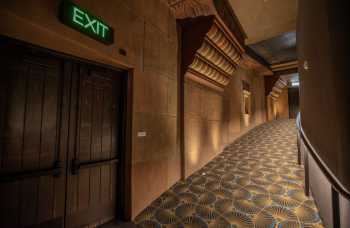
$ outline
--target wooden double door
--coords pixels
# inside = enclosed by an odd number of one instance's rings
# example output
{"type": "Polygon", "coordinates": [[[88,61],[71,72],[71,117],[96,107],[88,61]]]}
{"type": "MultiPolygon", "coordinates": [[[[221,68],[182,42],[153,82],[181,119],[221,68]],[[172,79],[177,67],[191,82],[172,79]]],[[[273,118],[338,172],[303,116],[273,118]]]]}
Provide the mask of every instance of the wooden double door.
{"type": "Polygon", "coordinates": [[[0,39],[0,180],[0,227],[94,227],[116,219],[117,210],[119,205],[118,188],[122,184],[120,180],[121,172],[120,158],[123,152],[122,147],[123,132],[122,119],[124,95],[123,88],[124,79],[123,73],[75,61],[69,60],[18,45],[0,39]]]}

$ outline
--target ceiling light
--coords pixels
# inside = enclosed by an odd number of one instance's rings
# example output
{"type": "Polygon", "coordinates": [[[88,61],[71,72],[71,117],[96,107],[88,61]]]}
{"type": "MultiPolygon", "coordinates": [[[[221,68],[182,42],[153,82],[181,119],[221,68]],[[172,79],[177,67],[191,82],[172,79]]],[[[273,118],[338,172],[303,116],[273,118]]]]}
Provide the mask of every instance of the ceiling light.
{"type": "Polygon", "coordinates": [[[291,86],[293,87],[297,87],[301,84],[297,81],[293,81],[295,82],[291,82],[291,86]]]}

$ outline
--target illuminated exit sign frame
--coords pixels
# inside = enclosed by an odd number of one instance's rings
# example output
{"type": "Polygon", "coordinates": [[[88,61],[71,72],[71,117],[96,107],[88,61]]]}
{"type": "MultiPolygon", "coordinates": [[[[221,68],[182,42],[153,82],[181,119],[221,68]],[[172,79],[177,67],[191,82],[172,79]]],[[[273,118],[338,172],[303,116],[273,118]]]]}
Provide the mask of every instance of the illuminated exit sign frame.
{"type": "Polygon", "coordinates": [[[106,44],[112,44],[114,41],[114,31],[112,27],[108,25],[108,24],[98,17],[93,15],[88,11],[80,7],[72,2],[68,0],[62,0],[60,7],[60,11],[59,15],[61,22],[93,38],[106,44]]]}

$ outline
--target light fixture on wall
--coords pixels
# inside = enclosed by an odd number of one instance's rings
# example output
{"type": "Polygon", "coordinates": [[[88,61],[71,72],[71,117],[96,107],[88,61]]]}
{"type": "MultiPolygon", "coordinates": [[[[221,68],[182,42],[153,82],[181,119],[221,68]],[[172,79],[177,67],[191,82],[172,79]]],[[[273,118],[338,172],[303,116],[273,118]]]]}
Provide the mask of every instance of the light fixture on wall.
{"type": "Polygon", "coordinates": [[[291,84],[292,87],[299,87],[300,84],[299,81],[292,81],[291,84]]]}

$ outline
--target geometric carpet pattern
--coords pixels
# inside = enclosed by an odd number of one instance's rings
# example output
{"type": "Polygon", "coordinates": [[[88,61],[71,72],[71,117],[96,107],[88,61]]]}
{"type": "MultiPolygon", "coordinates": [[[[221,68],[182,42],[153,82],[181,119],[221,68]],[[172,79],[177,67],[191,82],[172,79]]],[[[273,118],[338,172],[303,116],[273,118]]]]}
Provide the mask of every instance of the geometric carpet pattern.
{"type": "Polygon", "coordinates": [[[297,160],[296,129],[295,120],[278,120],[258,126],[225,148],[223,152],[216,157],[209,163],[184,181],[179,181],[136,217],[135,222],[139,227],[150,228],[177,227],[220,228],[243,227],[269,228],[278,227],[323,227],[319,214],[313,200],[305,196],[303,187],[304,181],[304,171],[303,166],[298,165],[297,160]]]}

